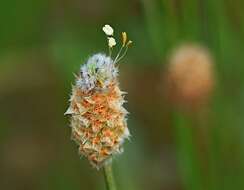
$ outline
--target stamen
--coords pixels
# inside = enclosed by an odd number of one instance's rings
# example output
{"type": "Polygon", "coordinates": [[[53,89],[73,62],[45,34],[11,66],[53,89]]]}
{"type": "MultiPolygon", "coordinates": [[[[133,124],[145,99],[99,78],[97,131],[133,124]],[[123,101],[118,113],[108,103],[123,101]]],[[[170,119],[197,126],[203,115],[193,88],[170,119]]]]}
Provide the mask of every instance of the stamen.
{"type": "Polygon", "coordinates": [[[126,32],[122,32],[122,40],[123,48],[126,44],[127,40],[127,36],[126,32]]]}
{"type": "Polygon", "coordinates": [[[115,64],[120,55],[124,47],[125,46],[122,46],[119,51],[114,61],[115,64]]]}
{"type": "MultiPolygon", "coordinates": [[[[123,56],[117,57],[119,58],[114,61],[116,63],[123,59],[127,52],[129,47],[132,43],[132,41],[128,41],[126,45],[126,48],[123,54],[121,55],[123,56]]],[[[122,47],[123,49],[123,46],[122,47]]]]}

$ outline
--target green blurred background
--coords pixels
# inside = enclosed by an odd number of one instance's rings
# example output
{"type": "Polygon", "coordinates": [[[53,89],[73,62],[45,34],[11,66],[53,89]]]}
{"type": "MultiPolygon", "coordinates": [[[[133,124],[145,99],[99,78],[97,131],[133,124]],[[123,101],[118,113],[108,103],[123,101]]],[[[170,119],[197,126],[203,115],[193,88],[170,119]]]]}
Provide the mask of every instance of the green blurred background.
{"type": "Polygon", "coordinates": [[[121,63],[120,72],[121,88],[128,92],[126,108],[130,111],[128,123],[132,135],[131,140],[125,143],[125,152],[114,159],[114,171],[119,190],[217,190],[244,189],[244,87],[243,83],[244,79],[244,0],[125,0],[121,1],[103,0],[58,0],[11,0],[0,2],[0,170],[0,189],[13,190],[68,190],[101,190],[105,189],[102,172],[91,168],[86,159],[80,159],[74,142],[70,141],[70,130],[67,119],[63,114],[68,106],[68,100],[74,78],[73,73],[77,73],[81,64],[93,53],[107,50],[105,37],[101,29],[104,24],[111,24],[119,36],[119,31],[126,31],[134,43],[127,56],[121,63]],[[178,111],[173,111],[164,97],[163,77],[168,53],[183,42],[195,42],[208,47],[215,60],[215,70],[217,83],[207,112],[188,117],[178,111]]]}

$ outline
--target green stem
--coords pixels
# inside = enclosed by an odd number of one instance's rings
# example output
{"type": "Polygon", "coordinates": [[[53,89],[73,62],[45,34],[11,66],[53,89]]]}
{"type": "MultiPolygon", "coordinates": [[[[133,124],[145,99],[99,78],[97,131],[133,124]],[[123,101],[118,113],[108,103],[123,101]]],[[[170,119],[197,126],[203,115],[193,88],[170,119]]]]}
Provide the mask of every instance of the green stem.
{"type": "Polygon", "coordinates": [[[183,183],[185,187],[185,189],[192,190],[198,189],[199,190],[205,189],[204,187],[202,171],[201,163],[200,163],[197,151],[196,143],[194,139],[196,127],[193,122],[193,118],[190,116],[185,114],[180,111],[176,110],[173,114],[174,124],[175,126],[177,153],[180,170],[182,174],[183,179],[183,183]]]}
{"type": "Polygon", "coordinates": [[[112,163],[105,165],[103,169],[104,173],[105,181],[107,189],[108,190],[114,190],[118,189],[116,187],[114,178],[112,168],[112,163]]]}

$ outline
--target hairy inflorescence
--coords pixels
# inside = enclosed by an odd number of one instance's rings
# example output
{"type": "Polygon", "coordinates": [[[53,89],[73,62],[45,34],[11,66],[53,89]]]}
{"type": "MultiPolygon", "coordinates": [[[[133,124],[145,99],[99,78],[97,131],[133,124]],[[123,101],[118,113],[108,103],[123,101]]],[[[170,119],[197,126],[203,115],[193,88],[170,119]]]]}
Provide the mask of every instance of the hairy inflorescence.
{"type": "Polygon", "coordinates": [[[76,77],[76,82],[72,89],[72,94],[70,100],[70,105],[65,114],[71,115],[70,120],[70,125],[72,130],[71,137],[79,147],[79,154],[88,158],[89,161],[94,167],[99,168],[111,160],[112,156],[121,153],[123,149],[122,145],[125,139],[129,137],[130,133],[127,127],[126,117],[128,112],[126,110],[123,106],[125,93],[120,90],[118,79],[118,68],[115,61],[111,57],[101,53],[99,53],[92,56],[81,66],[79,74],[76,77]]]}

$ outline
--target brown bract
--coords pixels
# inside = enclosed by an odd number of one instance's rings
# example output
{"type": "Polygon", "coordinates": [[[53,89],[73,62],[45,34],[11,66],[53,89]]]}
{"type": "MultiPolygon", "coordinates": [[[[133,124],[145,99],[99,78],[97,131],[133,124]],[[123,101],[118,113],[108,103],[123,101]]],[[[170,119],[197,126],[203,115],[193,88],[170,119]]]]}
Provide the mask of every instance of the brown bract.
{"type": "Polygon", "coordinates": [[[118,81],[113,81],[107,88],[103,90],[94,88],[94,89],[88,92],[84,92],[78,86],[73,86],[72,94],[70,102],[70,107],[67,112],[67,114],[71,114],[71,123],[72,133],[71,138],[76,142],[79,147],[79,154],[87,157],[91,164],[97,168],[99,168],[105,164],[112,156],[112,155],[117,154],[122,152],[122,144],[125,138],[128,138],[129,134],[126,122],[126,118],[127,111],[121,106],[124,102],[123,95],[118,86],[118,81]]]}

